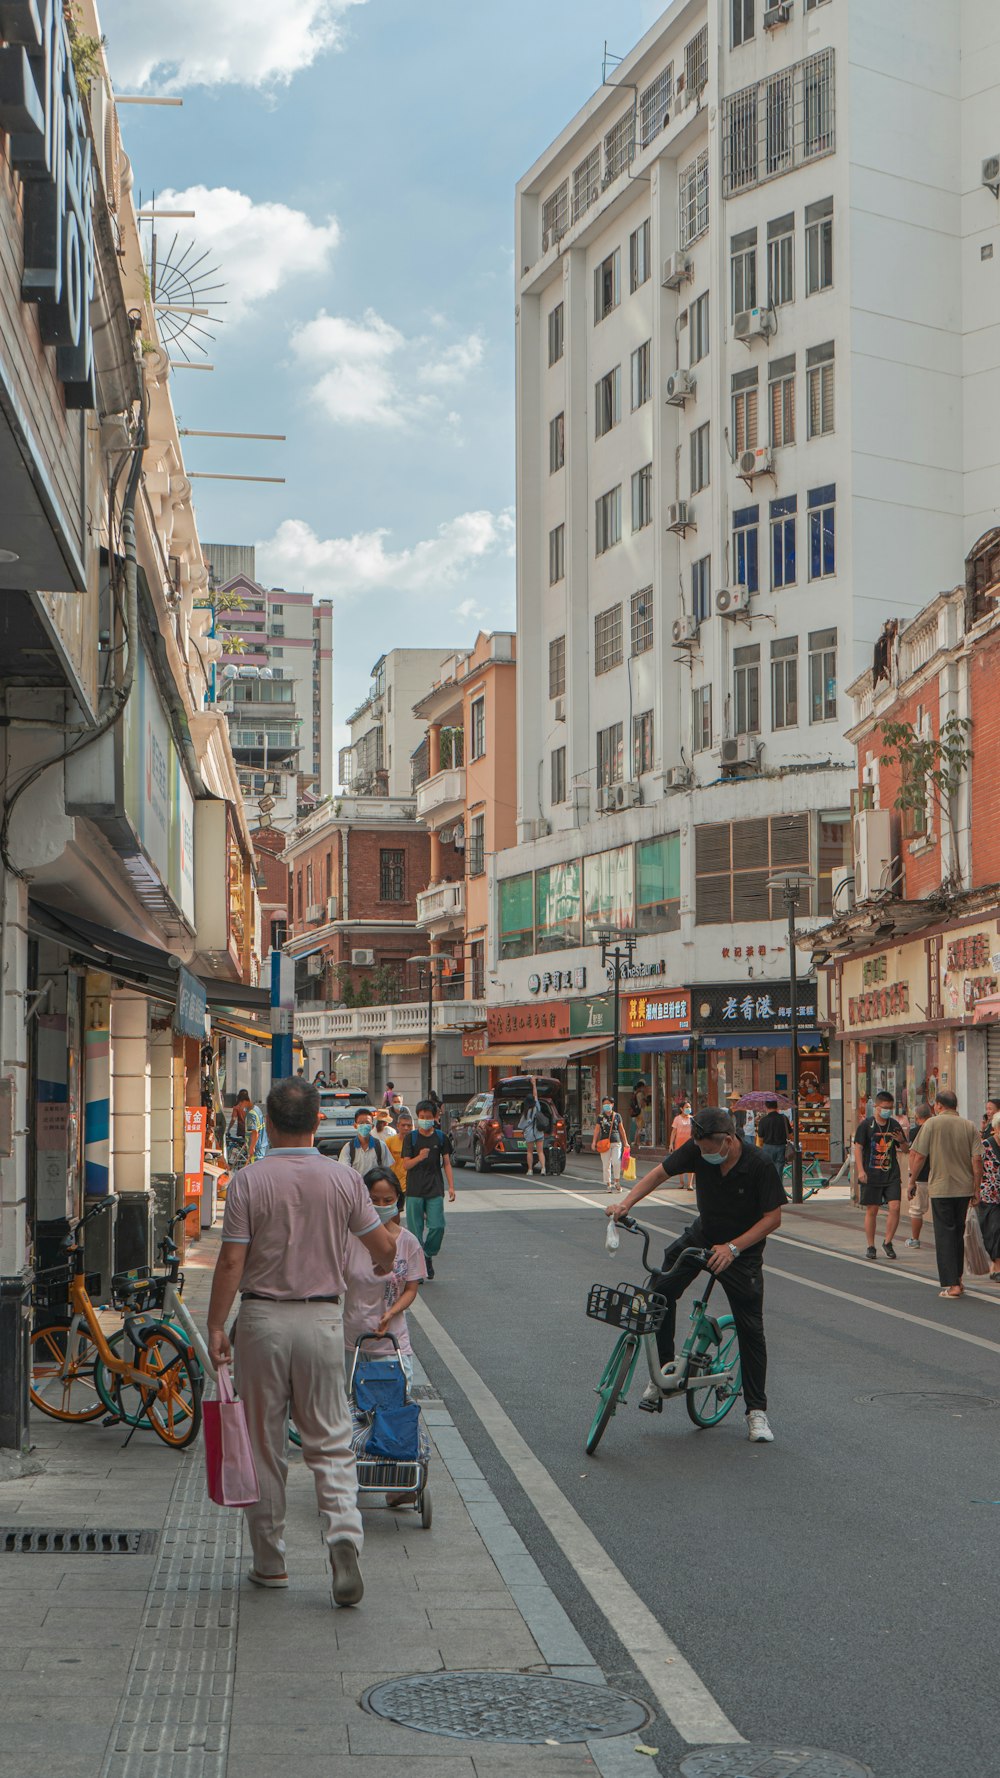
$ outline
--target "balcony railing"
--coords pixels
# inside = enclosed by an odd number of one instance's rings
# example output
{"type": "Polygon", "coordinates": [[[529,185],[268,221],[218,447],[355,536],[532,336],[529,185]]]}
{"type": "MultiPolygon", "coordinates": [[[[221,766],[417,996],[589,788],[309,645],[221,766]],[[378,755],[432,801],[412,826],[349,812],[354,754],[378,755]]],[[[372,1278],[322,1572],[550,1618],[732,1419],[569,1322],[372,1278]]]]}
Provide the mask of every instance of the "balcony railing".
{"type": "Polygon", "coordinates": [[[418,786],[416,792],[417,814],[422,819],[452,807],[457,811],[464,807],[465,798],[466,776],[464,767],[451,767],[428,778],[418,786]]]}
{"type": "MultiPolygon", "coordinates": [[[[427,1029],[427,1003],[419,1002],[404,1005],[362,1008],[323,1009],[301,1008],[295,1012],[294,1033],[307,1044],[327,1044],[353,1038],[378,1038],[390,1036],[424,1036],[427,1029]]],[[[433,1003],[433,1027],[435,1034],[444,1035],[486,1023],[486,1000],[444,1000],[433,1003]]]]}
{"type": "Polygon", "coordinates": [[[463,921],[465,912],[465,881],[457,883],[447,883],[438,885],[418,894],[416,901],[418,927],[426,927],[449,921],[463,921]]]}

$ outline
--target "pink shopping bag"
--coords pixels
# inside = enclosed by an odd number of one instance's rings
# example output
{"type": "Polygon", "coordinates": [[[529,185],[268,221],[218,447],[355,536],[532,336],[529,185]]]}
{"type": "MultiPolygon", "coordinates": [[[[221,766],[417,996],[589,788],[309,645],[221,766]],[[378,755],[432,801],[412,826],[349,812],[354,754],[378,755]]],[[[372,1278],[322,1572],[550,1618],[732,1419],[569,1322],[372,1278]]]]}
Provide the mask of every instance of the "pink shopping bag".
{"type": "Polygon", "coordinates": [[[213,1502],[225,1507],[240,1508],[255,1504],[259,1499],[259,1485],[242,1402],[235,1394],[228,1364],[218,1366],[218,1398],[204,1402],[203,1413],[208,1494],[213,1502]]]}

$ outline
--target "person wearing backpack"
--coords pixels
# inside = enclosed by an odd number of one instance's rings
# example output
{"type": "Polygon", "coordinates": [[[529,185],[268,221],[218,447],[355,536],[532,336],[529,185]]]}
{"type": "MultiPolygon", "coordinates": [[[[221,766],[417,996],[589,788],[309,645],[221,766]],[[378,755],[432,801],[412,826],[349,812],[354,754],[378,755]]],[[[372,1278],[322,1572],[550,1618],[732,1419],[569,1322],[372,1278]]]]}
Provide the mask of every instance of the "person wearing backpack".
{"type": "Polygon", "coordinates": [[[406,1173],[406,1226],[421,1244],[426,1262],[428,1279],[434,1279],[435,1273],[433,1261],[440,1251],[445,1231],[444,1195],[447,1178],[448,1201],[454,1203],[456,1196],[451,1158],[452,1140],[437,1127],[434,1103],[429,1098],[418,1102],[416,1127],[403,1138],[401,1163],[406,1173]]]}
{"type": "Polygon", "coordinates": [[[361,1107],[355,1114],[355,1133],[340,1151],[338,1159],[364,1177],[374,1168],[392,1169],[392,1157],[385,1141],[373,1134],[373,1114],[370,1108],[361,1107]]]}
{"type": "Polygon", "coordinates": [[[865,1211],[866,1258],[873,1261],[877,1258],[875,1242],[878,1212],[881,1207],[886,1207],[886,1228],[882,1246],[886,1257],[893,1260],[897,1257],[893,1244],[893,1237],[899,1222],[901,1202],[901,1175],[898,1155],[909,1153],[910,1145],[907,1133],[893,1115],[894,1101],[891,1093],[882,1089],[876,1094],[873,1117],[867,1117],[858,1125],[853,1141],[861,1204],[865,1211]]]}
{"type": "Polygon", "coordinates": [[[544,1140],[551,1129],[551,1115],[543,1101],[539,1099],[536,1076],[532,1075],[530,1079],[532,1091],[530,1096],[526,1095],[521,1104],[521,1115],[518,1126],[525,1138],[525,1152],[528,1169],[531,1173],[544,1175],[546,1170],[544,1140]]]}

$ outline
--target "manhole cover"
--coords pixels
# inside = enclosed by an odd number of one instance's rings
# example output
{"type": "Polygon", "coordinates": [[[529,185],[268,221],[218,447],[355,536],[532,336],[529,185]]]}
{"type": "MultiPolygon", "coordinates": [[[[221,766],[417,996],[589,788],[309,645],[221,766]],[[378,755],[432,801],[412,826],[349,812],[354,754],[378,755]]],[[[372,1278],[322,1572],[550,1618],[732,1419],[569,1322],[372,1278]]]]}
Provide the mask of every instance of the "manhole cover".
{"type": "Polygon", "coordinates": [[[125,1555],[150,1553],[156,1548],[158,1533],[154,1530],[129,1530],[55,1527],[0,1526],[0,1553],[101,1554],[125,1555]]]}
{"type": "Polygon", "coordinates": [[[840,1754],[815,1749],[744,1747],[726,1747],[706,1749],[685,1758],[679,1767],[683,1778],[874,1778],[870,1768],[840,1754]]]}
{"type": "Polygon", "coordinates": [[[903,1407],[911,1406],[958,1415],[968,1412],[977,1412],[995,1409],[1000,1405],[1000,1399],[964,1391],[942,1391],[916,1390],[914,1391],[878,1392],[857,1398],[861,1403],[903,1407]]]}
{"type": "Polygon", "coordinates": [[[602,1686],[525,1674],[493,1672],[445,1672],[392,1680],[368,1689],[362,1700],[365,1708],[400,1725],[442,1736],[521,1744],[571,1743],[632,1733],[644,1727],[650,1714],[636,1699],[602,1686]]]}

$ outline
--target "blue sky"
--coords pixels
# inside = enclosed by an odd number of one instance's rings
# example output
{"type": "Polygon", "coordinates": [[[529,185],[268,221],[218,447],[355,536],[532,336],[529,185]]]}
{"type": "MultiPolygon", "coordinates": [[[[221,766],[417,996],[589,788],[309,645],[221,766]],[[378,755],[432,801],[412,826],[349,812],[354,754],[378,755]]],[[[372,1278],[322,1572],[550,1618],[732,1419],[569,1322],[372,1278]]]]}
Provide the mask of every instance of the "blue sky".
{"type": "MultiPolygon", "coordinates": [[[[397,644],[469,644],[478,628],[513,626],[513,190],[516,179],[598,85],[610,9],[594,0],[509,0],[493,5],[454,0],[193,0],[104,0],[101,17],[116,90],[183,96],[183,108],[126,107],[120,114],[138,191],[198,215],[160,229],[161,254],[174,233],[211,248],[225,283],[226,319],[208,353],[214,374],[177,373],[172,392],[182,426],[287,433],[287,445],[187,440],[188,468],[286,476],[285,486],[195,482],[201,537],[256,543],[262,579],[334,597],[337,721],[356,704],[376,655],[397,644]]],[[[655,0],[617,0],[612,49],[624,54],[662,10],[655,0]]]]}

